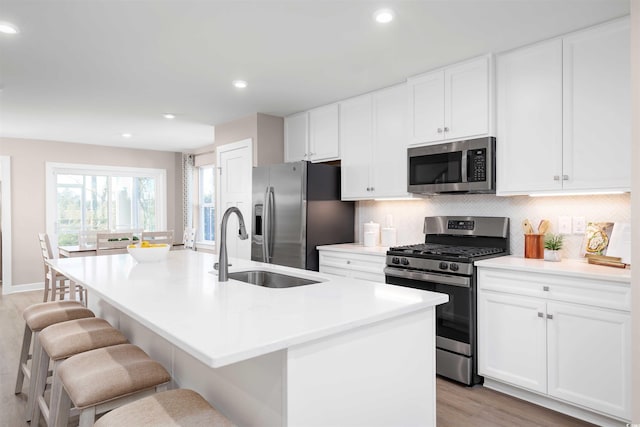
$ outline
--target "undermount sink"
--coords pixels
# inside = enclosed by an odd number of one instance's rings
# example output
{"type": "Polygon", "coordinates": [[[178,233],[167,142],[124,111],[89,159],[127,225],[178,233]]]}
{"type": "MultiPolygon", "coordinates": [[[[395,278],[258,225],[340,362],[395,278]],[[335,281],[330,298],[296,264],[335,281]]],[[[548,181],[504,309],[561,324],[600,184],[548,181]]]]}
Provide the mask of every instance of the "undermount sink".
{"type": "Polygon", "coordinates": [[[307,279],[264,270],[251,270],[247,271],[231,272],[228,275],[229,279],[233,279],[255,285],[271,288],[287,288],[319,283],[321,281],[307,279]]]}

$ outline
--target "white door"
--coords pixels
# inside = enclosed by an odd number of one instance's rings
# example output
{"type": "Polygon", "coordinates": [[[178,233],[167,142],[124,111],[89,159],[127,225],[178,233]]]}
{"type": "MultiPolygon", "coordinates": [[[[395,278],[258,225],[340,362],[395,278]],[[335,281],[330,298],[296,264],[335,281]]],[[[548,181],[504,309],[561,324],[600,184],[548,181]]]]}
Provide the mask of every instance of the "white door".
{"type": "Polygon", "coordinates": [[[371,174],[375,197],[408,197],[407,188],[407,155],[406,122],[407,111],[406,96],[406,84],[378,91],[373,94],[374,114],[374,141],[372,169],[375,173],[371,174]]]}
{"type": "MultiPolygon", "coordinates": [[[[252,165],[252,142],[250,138],[239,142],[219,146],[216,151],[217,165],[219,173],[218,198],[218,207],[216,215],[217,233],[216,243],[219,251],[220,241],[221,220],[224,213],[228,208],[234,206],[238,208],[244,217],[247,233],[251,236],[252,165]]],[[[251,239],[241,240],[238,237],[239,223],[236,215],[232,215],[228,221],[227,234],[227,248],[229,258],[251,259],[251,239]]]]}
{"type": "Polygon", "coordinates": [[[444,125],[444,138],[449,139],[478,136],[487,134],[489,130],[489,58],[485,57],[445,69],[444,82],[444,125]]]}
{"type": "Polygon", "coordinates": [[[548,395],[626,419],[630,419],[631,389],[631,326],[629,314],[610,310],[567,304],[549,302],[547,312],[550,317],[547,321],[548,341],[548,395]]]}
{"type": "Polygon", "coordinates": [[[339,104],[333,104],[321,107],[309,111],[309,160],[316,162],[319,161],[333,160],[339,158],[339,104]]]}
{"type": "Polygon", "coordinates": [[[631,81],[629,20],[625,19],[574,34],[564,39],[563,44],[563,114],[564,118],[563,157],[564,189],[630,189],[631,161],[631,81]]]}
{"type": "Polygon", "coordinates": [[[503,381],[532,390],[543,393],[547,392],[546,337],[545,302],[537,299],[517,296],[488,293],[482,292],[478,298],[478,362],[480,375],[503,381]]]}
{"type": "Polygon", "coordinates": [[[342,158],[341,163],[341,196],[343,200],[349,200],[373,198],[370,182],[370,170],[372,158],[372,99],[370,94],[345,101],[340,104],[340,134],[342,158]]]}
{"type": "Polygon", "coordinates": [[[285,162],[293,162],[307,160],[308,142],[308,112],[303,112],[284,118],[285,137],[284,142],[285,152],[284,154],[285,162]]]}
{"type": "Polygon", "coordinates": [[[501,194],[524,194],[535,191],[558,191],[562,189],[562,182],[560,178],[562,174],[562,40],[556,39],[513,51],[497,57],[497,158],[497,192],[501,194]]]}
{"type": "Polygon", "coordinates": [[[410,79],[408,84],[409,98],[409,113],[410,117],[409,126],[409,144],[422,144],[444,140],[444,71],[441,70],[418,77],[414,79],[410,79]]]}

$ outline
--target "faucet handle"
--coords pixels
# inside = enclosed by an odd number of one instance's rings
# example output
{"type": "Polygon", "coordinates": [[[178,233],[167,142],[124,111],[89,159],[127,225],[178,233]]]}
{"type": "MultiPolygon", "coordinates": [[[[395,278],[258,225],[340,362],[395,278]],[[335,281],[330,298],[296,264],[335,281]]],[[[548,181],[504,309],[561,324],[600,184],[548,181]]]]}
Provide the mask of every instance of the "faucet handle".
{"type": "MultiPolygon", "coordinates": [[[[216,262],[213,267],[215,271],[216,270],[219,270],[219,264],[220,263],[216,262]]],[[[228,267],[230,267],[233,265],[231,264],[227,264],[228,267]]]]}

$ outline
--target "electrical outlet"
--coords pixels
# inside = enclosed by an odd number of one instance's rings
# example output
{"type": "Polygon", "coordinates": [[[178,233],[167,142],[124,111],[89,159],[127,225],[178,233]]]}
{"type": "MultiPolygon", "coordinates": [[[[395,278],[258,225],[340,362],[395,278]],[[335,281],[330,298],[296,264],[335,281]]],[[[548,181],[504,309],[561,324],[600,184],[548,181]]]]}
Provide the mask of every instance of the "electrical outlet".
{"type": "Polygon", "coordinates": [[[568,216],[562,216],[558,217],[558,233],[563,234],[571,234],[572,230],[572,218],[568,216]]]}
{"type": "Polygon", "coordinates": [[[584,234],[585,232],[586,226],[585,217],[580,216],[578,217],[573,217],[573,234],[584,234]]]}

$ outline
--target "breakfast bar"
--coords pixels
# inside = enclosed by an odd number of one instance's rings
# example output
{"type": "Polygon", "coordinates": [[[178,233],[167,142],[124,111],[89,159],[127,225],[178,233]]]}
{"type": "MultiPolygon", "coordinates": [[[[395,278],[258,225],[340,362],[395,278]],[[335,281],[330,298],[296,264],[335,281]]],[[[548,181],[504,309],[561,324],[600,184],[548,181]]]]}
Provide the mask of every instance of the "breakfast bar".
{"type": "Polygon", "coordinates": [[[231,260],[229,273],[258,269],[320,282],[291,288],[268,288],[236,280],[219,282],[213,268],[217,256],[193,251],[170,251],[166,260],[155,263],[138,263],[128,254],[51,260],[51,267],[89,289],[89,307],[124,333],[131,342],[143,348],[149,355],[163,364],[172,375],[174,386],[190,388],[199,392],[222,413],[238,425],[248,426],[405,425],[435,426],[435,306],[447,302],[448,296],[441,294],[236,259],[231,260]]]}

